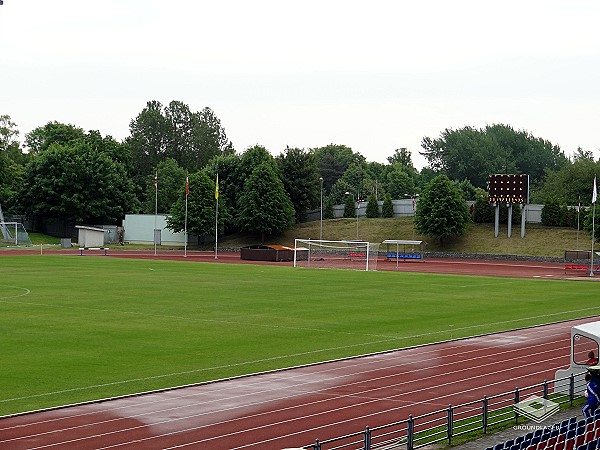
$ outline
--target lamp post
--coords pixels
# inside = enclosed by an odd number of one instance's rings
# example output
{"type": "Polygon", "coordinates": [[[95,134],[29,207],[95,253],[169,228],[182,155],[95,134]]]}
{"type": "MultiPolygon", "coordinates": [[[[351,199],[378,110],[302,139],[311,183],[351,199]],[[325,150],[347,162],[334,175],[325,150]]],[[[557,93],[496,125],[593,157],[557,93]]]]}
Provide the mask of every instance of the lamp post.
{"type": "Polygon", "coordinates": [[[324,239],[323,238],[323,177],[319,177],[320,183],[320,240],[324,239]]]}

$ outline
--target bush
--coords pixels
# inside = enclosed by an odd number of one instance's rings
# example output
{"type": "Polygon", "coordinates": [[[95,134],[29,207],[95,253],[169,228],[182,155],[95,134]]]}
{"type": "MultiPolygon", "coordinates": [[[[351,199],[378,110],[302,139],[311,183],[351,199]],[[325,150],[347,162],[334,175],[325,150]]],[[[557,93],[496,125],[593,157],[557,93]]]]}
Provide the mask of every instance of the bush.
{"type": "Polygon", "coordinates": [[[559,202],[556,198],[548,198],[542,210],[541,217],[542,224],[546,226],[552,226],[556,227],[561,225],[561,208],[559,202]]]}
{"type": "Polygon", "coordinates": [[[334,204],[332,196],[328,196],[325,201],[323,216],[324,219],[333,219],[334,217],[334,204]]]}
{"type": "Polygon", "coordinates": [[[478,189],[473,207],[472,220],[476,223],[494,223],[494,210],[492,206],[488,203],[488,193],[481,189],[478,189]]]}
{"type": "Polygon", "coordinates": [[[385,197],[383,202],[382,209],[382,217],[385,218],[393,218],[393,205],[391,197],[392,196],[388,193],[385,197]]]}
{"type": "Polygon", "coordinates": [[[366,211],[366,217],[369,218],[378,218],[379,216],[379,209],[377,200],[374,194],[372,194],[368,196],[368,201],[366,211]]]}
{"type": "Polygon", "coordinates": [[[356,206],[353,198],[349,193],[346,197],[344,205],[344,212],[343,217],[346,218],[354,218],[356,215],[356,206]]]}

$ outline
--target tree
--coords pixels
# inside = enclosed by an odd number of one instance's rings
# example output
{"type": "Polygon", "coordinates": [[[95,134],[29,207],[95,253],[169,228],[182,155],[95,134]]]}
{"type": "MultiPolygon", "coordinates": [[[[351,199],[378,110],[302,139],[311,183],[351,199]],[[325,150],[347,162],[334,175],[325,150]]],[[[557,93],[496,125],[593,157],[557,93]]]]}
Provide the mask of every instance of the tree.
{"type": "Polygon", "coordinates": [[[366,217],[369,218],[378,218],[379,216],[379,209],[378,205],[377,200],[374,194],[370,194],[368,197],[368,201],[366,211],[366,217]]]}
{"type": "Polygon", "coordinates": [[[488,193],[484,190],[480,188],[476,188],[475,201],[473,208],[473,213],[472,218],[475,223],[494,223],[494,211],[492,207],[488,201],[488,193]]]}
{"type": "Polygon", "coordinates": [[[331,196],[327,196],[325,202],[323,216],[324,219],[334,219],[334,204],[333,200],[331,196]]]}
{"type": "Polygon", "coordinates": [[[594,205],[590,210],[586,212],[584,218],[579,218],[583,223],[583,227],[592,238],[592,232],[594,232],[593,238],[595,242],[600,242],[600,222],[599,213],[596,209],[595,215],[593,211],[594,205]]]}
{"type": "Polygon", "coordinates": [[[25,142],[30,154],[37,155],[48,149],[53,144],[58,144],[67,145],[84,138],[84,130],[71,124],[63,124],[55,121],[53,122],[48,122],[45,126],[36,128],[25,135],[25,142]]]}
{"type": "Polygon", "coordinates": [[[454,183],[445,175],[440,175],[435,178],[427,185],[422,193],[416,209],[414,220],[416,229],[419,233],[428,235],[439,240],[441,244],[448,236],[458,236],[463,234],[469,219],[469,214],[467,206],[460,191],[454,183]]]}
{"type": "Polygon", "coordinates": [[[151,170],[160,162],[168,158],[172,158],[182,167],[190,172],[194,172],[201,169],[213,157],[220,154],[233,152],[233,146],[227,138],[218,118],[210,108],[205,108],[199,112],[192,112],[189,106],[180,101],[171,101],[165,108],[159,101],[150,101],[138,116],[130,122],[130,135],[126,140],[126,144],[130,147],[134,166],[137,172],[143,177],[151,174],[151,170]]]}
{"type": "Polygon", "coordinates": [[[306,214],[309,209],[319,205],[320,199],[320,183],[314,154],[305,151],[301,149],[288,147],[285,152],[280,154],[276,159],[284,186],[293,204],[296,214],[296,223],[306,221],[306,214]]]}
{"type": "Polygon", "coordinates": [[[542,224],[546,226],[552,226],[556,227],[561,226],[561,206],[559,200],[550,196],[546,201],[542,210],[541,217],[542,224]]]}
{"type": "Polygon", "coordinates": [[[542,184],[538,189],[534,189],[531,195],[531,201],[538,203],[546,203],[546,200],[552,197],[559,201],[560,203],[574,206],[581,203],[585,205],[589,205],[591,200],[591,181],[597,173],[600,173],[600,162],[595,162],[587,158],[578,158],[572,163],[568,163],[558,171],[549,171],[547,172],[542,184]]]}
{"type": "Polygon", "coordinates": [[[134,172],[140,181],[150,175],[159,162],[166,158],[166,154],[168,127],[167,121],[162,112],[162,104],[157,101],[149,101],[144,109],[130,123],[130,136],[126,138],[125,142],[130,150],[134,172]]]}
{"type": "Polygon", "coordinates": [[[394,216],[393,205],[391,195],[387,193],[384,199],[382,207],[382,217],[385,218],[393,218],[394,216]]]}
{"type": "Polygon", "coordinates": [[[347,194],[345,199],[344,206],[344,210],[343,217],[346,218],[352,218],[356,216],[356,205],[353,197],[352,194],[347,194]]]}
{"type": "Polygon", "coordinates": [[[472,185],[470,181],[466,179],[461,180],[463,181],[456,182],[457,186],[462,193],[463,197],[466,201],[472,201],[476,199],[476,188],[472,185]]]}
{"type": "Polygon", "coordinates": [[[147,176],[145,180],[145,200],[143,204],[143,213],[152,214],[156,211],[160,213],[168,213],[171,209],[176,201],[180,198],[181,190],[185,183],[186,171],[178,165],[174,159],[168,158],[163,162],[160,162],[154,171],[157,176],[157,188],[155,191],[154,175],[147,176]]]}
{"type": "Polygon", "coordinates": [[[414,184],[412,178],[404,171],[400,165],[394,164],[387,176],[386,191],[391,195],[393,199],[401,199],[414,194],[415,190],[414,184]]]}
{"type": "Polygon", "coordinates": [[[273,165],[268,162],[264,162],[256,167],[245,183],[243,192],[239,198],[238,205],[238,215],[237,219],[239,228],[243,231],[257,232],[261,233],[261,242],[263,242],[266,234],[280,233],[293,225],[295,213],[293,206],[273,165]]]}
{"type": "MultiPolygon", "coordinates": [[[[188,206],[187,215],[187,229],[189,233],[201,236],[214,234],[215,230],[216,201],[215,196],[215,182],[208,177],[204,172],[200,171],[188,176],[189,184],[189,195],[187,199],[188,206]]],[[[178,191],[178,197],[171,209],[171,213],[167,220],[167,227],[175,232],[180,232],[185,230],[185,203],[186,199],[185,184],[180,183],[178,191]]],[[[229,218],[229,211],[227,207],[220,204],[217,221],[220,230],[229,218]]]]}
{"type": "Polygon", "coordinates": [[[457,180],[467,179],[476,187],[484,188],[489,175],[495,173],[524,173],[530,175],[532,180],[541,180],[546,170],[558,170],[566,164],[568,160],[558,146],[553,145],[548,141],[533,136],[525,131],[516,131],[506,125],[492,125],[479,130],[468,126],[458,130],[446,129],[437,140],[426,137],[422,140],[423,154],[433,170],[444,172],[449,178],[457,180]]]}
{"type": "Polygon", "coordinates": [[[117,224],[128,212],[136,212],[140,207],[134,195],[134,186],[122,165],[110,159],[107,155],[92,149],[84,142],[78,141],[69,146],[55,143],[29,163],[25,171],[23,185],[19,194],[20,200],[27,212],[41,216],[59,218],[69,222],[94,224],[99,223],[117,224]]]}
{"type": "Polygon", "coordinates": [[[323,184],[325,193],[329,194],[331,189],[336,182],[346,171],[349,166],[353,163],[361,164],[365,162],[365,158],[358,153],[354,153],[351,148],[344,145],[331,144],[324,147],[315,148],[311,151],[314,153],[318,168],[319,174],[324,180],[323,184]]]}
{"type": "Polygon", "coordinates": [[[20,212],[16,195],[22,183],[22,179],[24,171],[24,165],[27,159],[20,148],[20,144],[18,140],[19,132],[16,125],[8,115],[0,115],[0,204],[5,212],[20,212]]]}

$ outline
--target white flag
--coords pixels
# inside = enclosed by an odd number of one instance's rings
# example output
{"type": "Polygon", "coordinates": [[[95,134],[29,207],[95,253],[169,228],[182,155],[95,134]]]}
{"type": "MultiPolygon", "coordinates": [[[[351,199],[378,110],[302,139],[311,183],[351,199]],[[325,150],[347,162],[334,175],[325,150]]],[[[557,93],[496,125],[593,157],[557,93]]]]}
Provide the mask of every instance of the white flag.
{"type": "Polygon", "coordinates": [[[592,204],[595,204],[597,200],[597,192],[596,175],[594,178],[593,189],[592,200],[592,204]]]}

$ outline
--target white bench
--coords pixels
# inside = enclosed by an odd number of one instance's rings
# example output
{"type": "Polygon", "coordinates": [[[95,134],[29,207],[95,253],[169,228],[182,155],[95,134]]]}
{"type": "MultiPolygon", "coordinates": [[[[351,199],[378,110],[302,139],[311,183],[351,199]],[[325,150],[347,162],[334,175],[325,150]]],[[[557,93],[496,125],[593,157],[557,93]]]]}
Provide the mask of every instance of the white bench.
{"type": "Polygon", "coordinates": [[[103,248],[93,247],[88,248],[84,247],[81,247],[79,248],[80,256],[84,256],[84,250],[97,251],[104,251],[104,256],[107,256],[107,251],[108,253],[109,248],[103,248]]]}

